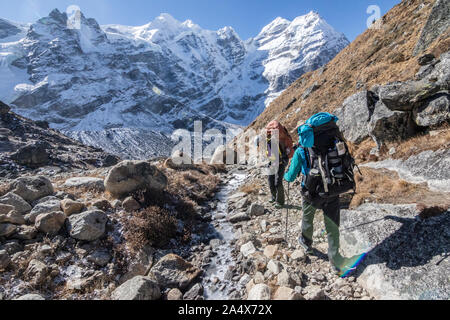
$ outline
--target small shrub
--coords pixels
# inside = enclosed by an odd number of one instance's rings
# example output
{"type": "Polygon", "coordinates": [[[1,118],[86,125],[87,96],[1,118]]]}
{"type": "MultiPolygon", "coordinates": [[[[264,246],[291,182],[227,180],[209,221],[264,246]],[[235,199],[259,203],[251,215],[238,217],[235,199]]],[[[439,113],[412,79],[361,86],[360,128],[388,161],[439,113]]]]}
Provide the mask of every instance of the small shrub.
{"type": "Polygon", "coordinates": [[[126,228],[125,237],[131,249],[137,251],[148,245],[158,248],[166,247],[170,240],[176,236],[177,220],[166,210],[156,206],[151,206],[139,212],[135,213],[131,219],[128,219],[126,223],[126,228]]]}

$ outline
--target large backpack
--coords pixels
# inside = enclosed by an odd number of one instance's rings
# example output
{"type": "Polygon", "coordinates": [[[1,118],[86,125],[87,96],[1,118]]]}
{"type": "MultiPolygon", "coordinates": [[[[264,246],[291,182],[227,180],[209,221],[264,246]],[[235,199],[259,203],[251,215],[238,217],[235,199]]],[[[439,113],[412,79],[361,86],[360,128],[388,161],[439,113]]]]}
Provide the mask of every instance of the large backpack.
{"type": "Polygon", "coordinates": [[[338,118],[328,113],[319,113],[311,118],[302,126],[298,129],[301,145],[304,149],[308,164],[309,174],[303,178],[304,185],[307,191],[306,196],[307,200],[318,199],[325,199],[338,196],[351,190],[356,190],[356,185],[354,176],[355,160],[351,155],[348,147],[336,123],[338,118]]]}
{"type": "Polygon", "coordinates": [[[273,132],[278,131],[279,135],[280,150],[282,149],[281,146],[285,147],[284,148],[283,152],[286,152],[285,156],[286,156],[290,159],[292,158],[295,152],[293,144],[293,140],[288,131],[282,124],[277,121],[272,121],[267,125],[266,130],[266,134],[269,136],[273,134],[273,132]]]}

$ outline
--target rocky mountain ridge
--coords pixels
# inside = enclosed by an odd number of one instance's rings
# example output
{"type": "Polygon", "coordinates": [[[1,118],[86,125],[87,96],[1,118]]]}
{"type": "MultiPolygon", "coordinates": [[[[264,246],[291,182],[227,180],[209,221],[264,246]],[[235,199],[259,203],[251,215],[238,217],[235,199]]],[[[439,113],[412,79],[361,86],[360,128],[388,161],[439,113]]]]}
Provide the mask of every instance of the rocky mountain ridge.
{"type": "MultiPolygon", "coordinates": [[[[349,43],[344,35],[336,31],[317,14],[312,12],[291,22],[277,18],[256,37],[243,42],[230,26],[217,31],[204,30],[190,21],[180,22],[167,14],[163,14],[147,25],[136,27],[116,25],[101,26],[93,19],[87,19],[81,13],[80,30],[68,28],[68,16],[54,9],[49,15],[28,26],[18,27],[2,19],[3,33],[10,36],[1,39],[1,72],[6,76],[1,78],[0,98],[13,106],[16,112],[31,119],[48,121],[51,126],[88,144],[95,140],[96,145],[125,158],[147,158],[151,152],[129,155],[116,145],[115,140],[131,141],[124,147],[130,150],[144,136],[153,136],[156,145],[167,145],[167,140],[161,134],[168,136],[176,129],[191,129],[195,120],[202,120],[204,128],[233,129],[248,124],[262,112],[267,104],[303,73],[314,70],[330,60],[349,43]]],[[[152,155],[169,154],[171,150],[161,150],[155,147],[152,155]]]]}

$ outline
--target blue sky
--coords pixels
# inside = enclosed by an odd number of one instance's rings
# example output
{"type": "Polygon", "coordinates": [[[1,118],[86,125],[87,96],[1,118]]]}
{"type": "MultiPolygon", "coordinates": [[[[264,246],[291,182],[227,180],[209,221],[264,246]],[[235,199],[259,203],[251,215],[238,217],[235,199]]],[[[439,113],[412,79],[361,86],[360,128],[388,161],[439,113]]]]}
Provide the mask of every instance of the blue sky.
{"type": "Polygon", "coordinates": [[[203,28],[214,30],[227,26],[232,26],[244,40],[257,35],[262,28],[278,16],[291,20],[297,16],[305,14],[312,10],[317,11],[330,24],[338,30],[344,33],[351,41],[366,29],[366,22],[371,15],[366,12],[369,5],[377,5],[381,10],[382,16],[401,0],[241,0],[16,0],[12,1],[0,0],[0,17],[19,22],[34,22],[39,18],[47,15],[52,9],[57,8],[64,12],[69,5],[78,5],[86,16],[94,18],[101,24],[143,25],[151,21],[161,13],[169,13],[177,19],[183,21],[190,19],[203,28]]]}

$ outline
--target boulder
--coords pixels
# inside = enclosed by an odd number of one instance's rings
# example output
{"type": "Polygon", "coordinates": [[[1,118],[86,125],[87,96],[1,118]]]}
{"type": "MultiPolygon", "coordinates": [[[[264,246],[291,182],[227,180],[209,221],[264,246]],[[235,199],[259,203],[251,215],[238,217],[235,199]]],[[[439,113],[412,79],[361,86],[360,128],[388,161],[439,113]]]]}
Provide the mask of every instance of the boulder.
{"type": "Polygon", "coordinates": [[[24,274],[25,278],[29,280],[33,285],[43,285],[46,280],[49,271],[46,265],[42,262],[38,260],[34,259],[29,262],[27,269],[26,269],[24,274]]]}
{"type": "Polygon", "coordinates": [[[444,123],[450,121],[450,94],[444,93],[433,97],[426,101],[423,105],[419,107],[414,109],[414,118],[415,122],[418,126],[425,127],[436,126],[444,123]]]}
{"type": "Polygon", "coordinates": [[[37,229],[33,226],[29,226],[21,225],[23,226],[19,226],[16,233],[12,236],[12,238],[20,240],[30,240],[35,239],[38,233],[37,229]]]}
{"type": "Polygon", "coordinates": [[[292,300],[304,300],[302,295],[298,293],[291,288],[281,286],[275,292],[273,300],[289,301],[292,300]]]}
{"type": "Polygon", "coordinates": [[[59,200],[49,200],[49,201],[41,203],[35,206],[32,210],[26,217],[27,220],[32,223],[35,223],[37,217],[42,214],[47,214],[53,212],[60,211],[61,209],[61,201],[59,200]]]}
{"type": "Polygon", "coordinates": [[[61,201],[61,208],[66,215],[67,216],[71,216],[71,215],[80,213],[85,207],[84,203],[78,201],[74,201],[70,199],[65,199],[61,201]]]}
{"type": "Polygon", "coordinates": [[[411,111],[424,100],[437,93],[441,89],[436,83],[425,80],[416,81],[410,80],[405,82],[396,82],[383,86],[379,87],[379,97],[382,102],[389,110],[396,111],[411,111]]]}
{"type": "Polygon", "coordinates": [[[47,142],[38,141],[40,142],[33,143],[19,148],[16,152],[11,155],[11,159],[12,159],[16,162],[21,165],[27,166],[31,168],[38,168],[49,164],[50,160],[50,156],[47,150],[52,148],[47,142]]]}
{"type": "Polygon", "coordinates": [[[36,218],[35,225],[36,229],[43,233],[50,235],[57,235],[60,230],[64,224],[67,217],[63,212],[59,211],[49,213],[41,214],[36,218]]]}
{"type": "Polygon", "coordinates": [[[12,206],[7,204],[1,204],[0,202],[0,215],[5,215],[9,213],[14,210],[16,209],[12,206]]]}
{"type": "Polygon", "coordinates": [[[375,107],[372,118],[369,123],[368,128],[371,137],[377,142],[378,146],[387,141],[396,141],[400,139],[409,137],[414,131],[414,127],[411,115],[412,114],[398,111],[392,111],[386,107],[382,102],[378,102],[375,107]]]}
{"type": "Polygon", "coordinates": [[[255,217],[256,215],[256,217],[264,215],[265,211],[265,207],[258,204],[252,204],[249,210],[250,216],[255,217]]]}
{"type": "Polygon", "coordinates": [[[119,283],[123,283],[126,281],[131,279],[136,276],[141,275],[143,276],[148,274],[150,270],[153,265],[153,257],[155,250],[150,246],[146,246],[135,254],[133,256],[131,260],[128,264],[127,271],[124,275],[120,277],[119,283]]]}
{"type": "Polygon", "coordinates": [[[200,275],[202,271],[196,268],[191,264],[187,262],[180,257],[173,254],[169,254],[162,258],[151,270],[149,274],[150,278],[154,279],[161,287],[168,288],[178,288],[182,290],[187,288],[192,281],[200,275]]]}
{"type": "Polygon", "coordinates": [[[24,216],[16,211],[14,209],[6,214],[0,214],[0,223],[9,223],[17,225],[21,225],[26,224],[26,220],[24,216]]]}
{"type": "Polygon", "coordinates": [[[298,249],[300,250],[296,250],[291,254],[290,258],[295,261],[302,261],[306,260],[306,254],[304,250],[298,249]]]}
{"type": "Polygon", "coordinates": [[[114,197],[119,198],[127,196],[134,191],[147,189],[150,190],[160,191],[166,188],[168,181],[166,176],[158,169],[156,167],[145,161],[124,161],[113,167],[106,178],[105,183],[106,190],[114,196],[114,197]]]}
{"type": "Polygon", "coordinates": [[[228,221],[233,224],[245,221],[248,221],[252,219],[244,212],[242,212],[240,213],[235,214],[228,218],[228,221]]]}
{"type": "Polygon", "coordinates": [[[137,211],[137,210],[141,209],[141,206],[138,201],[137,201],[132,197],[128,197],[123,201],[122,206],[125,210],[125,211],[130,212],[137,211]]]}
{"type": "Polygon", "coordinates": [[[17,231],[17,227],[15,225],[7,223],[3,223],[5,224],[0,224],[0,237],[6,237],[6,238],[10,236],[16,232],[17,231]]]}
{"type": "Polygon", "coordinates": [[[11,192],[9,193],[8,193],[4,196],[0,198],[0,204],[4,204],[13,206],[15,211],[16,211],[21,214],[25,214],[31,211],[32,209],[31,205],[28,203],[22,198],[16,194],[11,192]]]}
{"type": "Polygon", "coordinates": [[[106,223],[108,219],[106,214],[102,211],[98,210],[91,210],[75,215],[70,216],[67,220],[67,228],[71,237],[78,240],[89,241],[93,241],[98,239],[104,235],[106,223]]]}
{"type": "Polygon", "coordinates": [[[175,170],[184,169],[188,169],[193,168],[193,162],[190,156],[186,153],[179,150],[178,150],[174,152],[170,158],[166,160],[165,165],[167,167],[175,170]]]}
{"type": "Polygon", "coordinates": [[[49,196],[54,194],[53,186],[49,179],[43,176],[36,176],[34,177],[22,177],[17,179],[10,184],[10,191],[18,195],[22,198],[29,203],[33,202],[44,197],[49,196]]]}
{"type": "Polygon", "coordinates": [[[87,256],[87,260],[93,263],[98,266],[103,267],[105,267],[111,260],[111,255],[105,250],[97,250],[87,256]]]}
{"type": "Polygon", "coordinates": [[[158,285],[154,281],[147,277],[141,276],[137,276],[132,279],[127,281],[112,292],[111,296],[112,300],[138,301],[151,300],[156,300],[160,299],[161,295],[161,291],[158,285]]]}
{"type": "Polygon", "coordinates": [[[253,243],[254,242],[249,242],[241,246],[240,251],[244,256],[245,257],[247,257],[256,252],[256,249],[253,243]]]}
{"type": "Polygon", "coordinates": [[[179,289],[175,288],[173,289],[171,289],[167,294],[167,300],[170,301],[178,301],[183,300],[183,295],[181,291],[179,289]]]}
{"type": "Polygon", "coordinates": [[[73,188],[80,189],[91,190],[99,192],[104,192],[105,188],[103,179],[99,178],[91,177],[76,177],[66,180],[65,182],[62,186],[62,187],[67,188],[73,188]]]}
{"type": "Polygon", "coordinates": [[[357,276],[358,282],[374,298],[382,300],[449,300],[450,284],[447,273],[450,268],[450,261],[446,257],[450,249],[450,244],[448,240],[450,236],[450,212],[422,218],[415,204],[410,205],[375,204],[367,203],[354,210],[341,210],[341,229],[346,231],[341,232],[341,247],[343,255],[351,257],[367,251],[367,256],[359,266],[357,276]]]}
{"type": "Polygon", "coordinates": [[[183,299],[184,300],[197,300],[198,298],[203,296],[203,293],[204,289],[202,285],[198,283],[199,284],[196,284],[188,291],[184,294],[183,299]]]}
{"type": "Polygon", "coordinates": [[[338,125],[345,138],[354,143],[359,143],[370,136],[367,126],[372,114],[377,98],[371,91],[362,91],[351,96],[345,100],[342,107],[335,112],[336,116],[339,118],[338,125]]]}
{"type": "Polygon", "coordinates": [[[271,290],[267,285],[263,284],[256,284],[249,292],[247,300],[252,301],[257,301],[270,300],[271,298],[271,290]]]}
{"type": "Polygon", "coordinates": [[[45,298],[38,294],[27,294],[13,300],[18,300],[18,301],[22,300],[35,301],[45,301],[45,298]]]}

